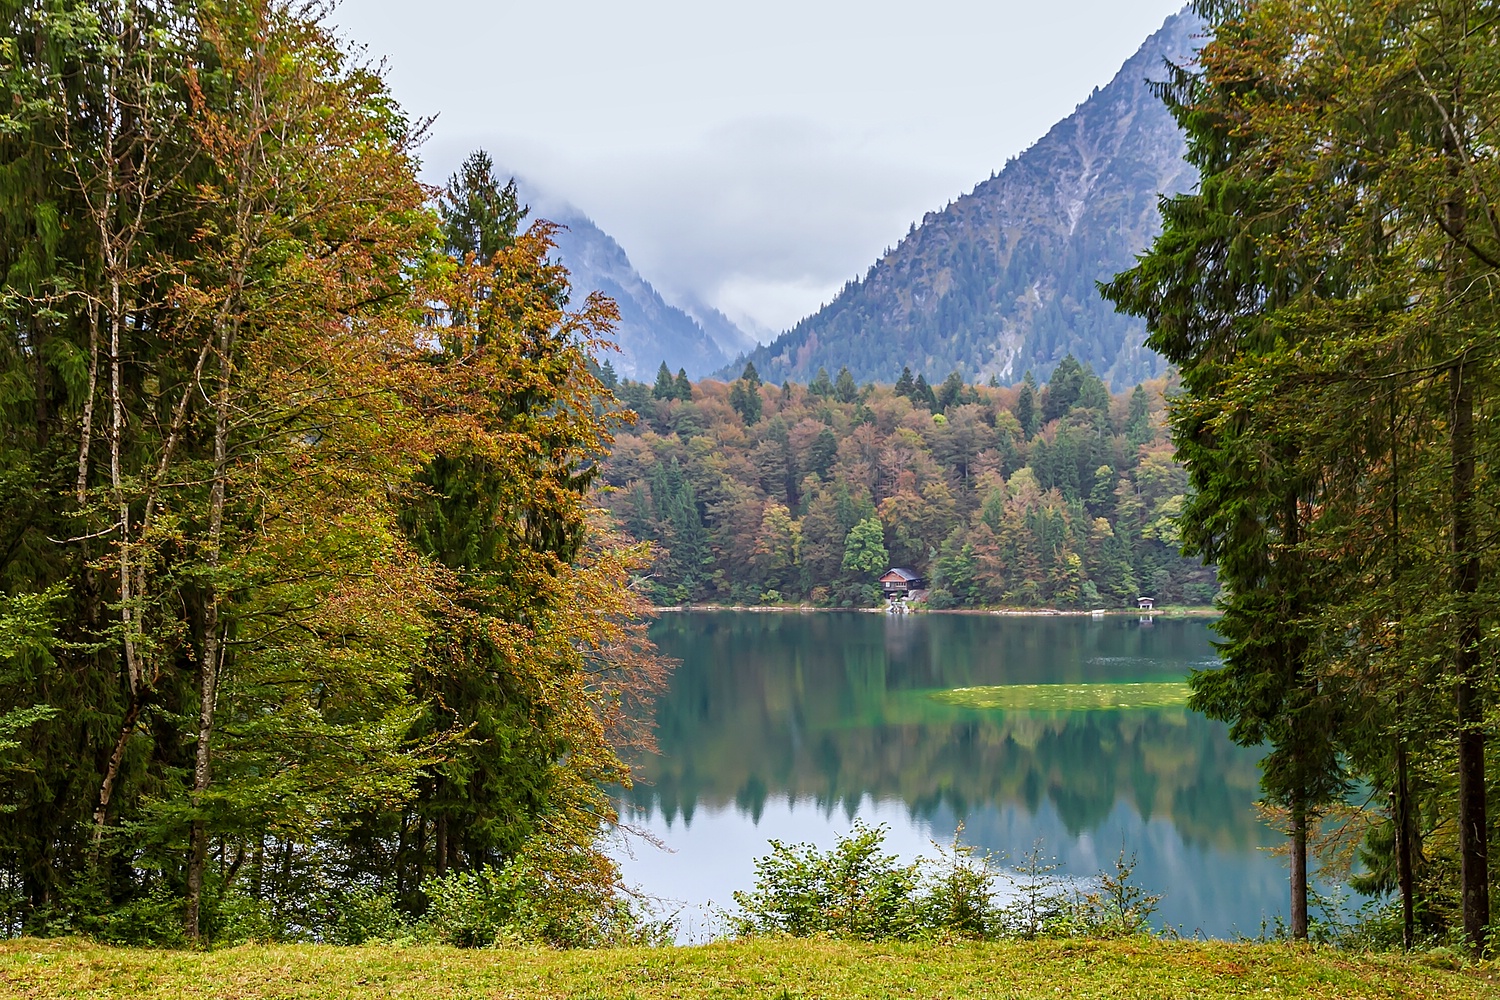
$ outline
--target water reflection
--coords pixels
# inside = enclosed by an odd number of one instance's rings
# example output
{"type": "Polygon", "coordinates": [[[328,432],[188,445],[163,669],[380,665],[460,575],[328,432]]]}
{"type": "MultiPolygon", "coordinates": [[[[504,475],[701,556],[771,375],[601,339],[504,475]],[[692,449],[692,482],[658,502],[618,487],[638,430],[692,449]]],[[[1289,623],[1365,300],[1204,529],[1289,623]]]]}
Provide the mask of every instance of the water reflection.
{"type": "Polygon", "coordinates": [[[771,837],[828,844],[858,816],[892,825],[893,846],[910,855],[949,837],[962,819],[966,840],[1017,857],[1038,839],[1075,874],[1090,874],[1112,860],[1122,845],[1138,854],[1142,884],[1166,893],[1165,922],[1217,935],[1258,930],[1263,917],[1282,912],[1282,868],[1260,849],[1272,841],[1251,810],[1257,779],[1254,755],[1230,744],[1223,726],[1181,709],[1041,714],[974,710],[940,704],[927,696],[936,689],[1010,683],[1174,680],[1215,661],[1206,624],[1164,620],[1144,629],[1134,618],[1033,618],[945,615],[698,613],[665,614],[652,631],[662,650],[682,661],[658,710],[660,757],[642,763],[643,778],[625,802],[634,819],[678,850],[677,855],[641,851],[626,870],[650,892],[695,902],[710,899],[723,903],[753,880],[751,861],[771,837]]]}

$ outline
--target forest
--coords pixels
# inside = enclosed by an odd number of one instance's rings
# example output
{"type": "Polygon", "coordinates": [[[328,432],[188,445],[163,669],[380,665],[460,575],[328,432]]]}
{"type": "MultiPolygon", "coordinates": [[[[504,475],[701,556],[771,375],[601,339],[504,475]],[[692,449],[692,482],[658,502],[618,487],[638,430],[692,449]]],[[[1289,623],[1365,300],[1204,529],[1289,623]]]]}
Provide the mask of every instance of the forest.
{"type": "Polygon", "coordinates": [[[1497,663],[1500,498],[1494,401],[1500,377],[1500,6],[1478,0],[1341,0],[1313,5],[1287,0],[1199,2],[1211,30],[1197,63],[1179,68],[1161,93],[1189,137],[1189,158],[1202,172],[1199,190],[1163,201],[1164,231],[1138,263],[1103,288],[1116,305],[1147,320],[1151,346],[1176,364],[1182,381],[1169,421],[1191,488],[1178,520],[1185,549],[1215,563],[1223,584],[1222,667],[1195,676],[1192,706],[1229,723],[1233,739],[1264,748],[1262,789],[1290,835],[1293,936],[1308,934],[1309,852],[1338,843],[1357,859],[1355,886],[1394,895],[1389,924],[1402,945],[1438,940],[1485,948],[1492,918],[1497,663]]]}
{"type": "Polygon", "coordinates": [[[614,428],[625,418],[590,366],[615,313],[607,299],[571,295],[546,222],[532,222],[480,152],[439,192],[417,180],[419,129],[398,109],[379,74],[352,54],[310,8],[264,0],[229,4],[58,2],[0,6],[0,623],[0,934],[83,934],[119,943],[204,944],[254,939],[357,940],[427,911],[443,930],[480,890],[505,900],[511,922],[532,938],[580,945],[620,925],[614,865],[597,843],[615,815],[607,789],[630,780],[620,752],[650,740],[638,723],[664,672],[644,634],[644,602],[627,584],[646,554],[604,524],[591,491],[614,428]]]}
{"type": "Polygon", "coordinates": [[[1113,397],[1099,378],[1069,355],[1042,386],[1029,377],[1018,386],[969,385],[956,373],[935,387],[908,369],[892,374],[892,384],[857,386],[846,368],[832,379],[824,370],[808,385],[763,385],[751,363],[733,383],[673,377],[664,364],[653,385],[624,380],[615,392],[641,419],[621,431],[601,475],[611,488],[605,500],[625,533],[654,544],[648,591],[658,603],[725,602],[735,604],[802,602],[829,607],[870,607],[881,599],[877,578],[891,566],[915,568],[931,585],[928,607],[1134,608],[1140,595],[1168,604],[1207,605],[1219,589],[1213,569],[1180,554],[1175,520],[1189,486],[1163,428],[1164,378],[1113,397]]]}

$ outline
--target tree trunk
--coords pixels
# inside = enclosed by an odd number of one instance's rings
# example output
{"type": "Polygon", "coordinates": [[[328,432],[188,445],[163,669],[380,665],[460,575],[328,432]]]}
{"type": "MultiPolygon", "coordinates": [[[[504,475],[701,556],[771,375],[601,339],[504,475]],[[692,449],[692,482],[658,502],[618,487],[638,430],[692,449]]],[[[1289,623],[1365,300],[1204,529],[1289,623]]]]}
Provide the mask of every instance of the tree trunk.
{"type": "Polygon", "coordinates": [[[1461,896],[1464,931],[1477,951],[1483,948],[1489,917],[1489,891],[1485,763],[1484,706],[1480,683],[1480,623],[1475,602],[1481,572],[1476,545],[1474,511],[1475,446],[1474,441],[1474,391],[1466,365],[1461,359],[1450,372],[1453,520],[1452,524],[1455,704],[1457,727],[1458,810],[1461,896]]]}
{"type": "MultiPolygon", "coordinates": [[[[1394,817],[1397,876],[1402,905],[1403,948],[1408,951],[1414,946],[1414,889],[1411,802],[1407,754],[1404,739],[1398,737],[1396,748],[1397,781],[1394,791],[1394,817]]],[[[1401,702],[1398,698],[1398,716],[1401,711],[1401,702]]]]}
{"type": "Polygon", "coordinates": [[[1290,828],[1291,846],[1290,869],[1291,919],[1291,934],[1294,940],[1306,941],[1308,937],[1308,876],[1307,853],[1307,813],[1304,801],[1300,795],[1293,800],[1291,808],[1290,828]]]}
{"type": "Polygon", "coordinates": [[[214,477],[211,489],[207,545],[209,580],[203,627],[203,650],[200,667],[200,714],[196,749],[192,802],[195,812],[191,830],[190,853],[187,883],[188,895],[185,929],[189,939],[196,943],[202,942],[200,918],[204,870],[207,852],[208,827],[202,812],[203,799],[211,783],[211,745],[223,654],[220,586],[216,578],[221,562],[228,465],[227,449],[231,414],[231,351],[234,345],[235,327],[226,314],[220,326],[218,340],[218,376],[215,397],[214,477]]]}

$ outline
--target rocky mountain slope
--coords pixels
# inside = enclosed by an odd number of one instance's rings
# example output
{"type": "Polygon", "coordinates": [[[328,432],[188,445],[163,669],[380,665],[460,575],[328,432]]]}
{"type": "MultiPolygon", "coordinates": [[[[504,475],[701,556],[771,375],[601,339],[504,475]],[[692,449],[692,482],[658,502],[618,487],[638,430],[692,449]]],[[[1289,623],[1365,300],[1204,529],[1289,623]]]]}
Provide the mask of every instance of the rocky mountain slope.
{"type": "Polygon", "coordinates": [[[1170,19],[1137,50],[1113,79],[999,173],[938,212],[931,213],[862,277],[847,284],[832,302],[750,356],[765,379],[807,381],[823,366],[831,372],[846,364],[859,380],[893,381],[905,364],[935,382],[956,368],[975,381],[993,376],[1013,384],[1029,369],[1044,380],[1058,361],[1071,352],[1117,388],[1160,374],[1164,361],[1143,347],[1144,325],[1118,314],[1099,297],[1094,283],[1128,266],[1159,230],[1158,195],[1182,192],[1196,181],[1179,128],[1147,84],[1165,77],[1164,61],[1187,63],[1196,49],[1201,22],[1186,10],[1170,19]]]}
{"type": "Polygon", "coordinates": [[[696,307],[692,313],[667,302],[652,284],[638,273],[619,244],[581,212],[567,205],[532,212],[567,227],[557,234],[557,257],[570,271],[575,300],[581,302],[586,293],[597,290],[614,299],[621,311],[614,338],[620,353],[604,355],[621,377],[652,380],[664,360],[674,372],[683,367],[695,379],[718,369],[755,345],[753,340],[719,312],[705,307],[696,307]]]}

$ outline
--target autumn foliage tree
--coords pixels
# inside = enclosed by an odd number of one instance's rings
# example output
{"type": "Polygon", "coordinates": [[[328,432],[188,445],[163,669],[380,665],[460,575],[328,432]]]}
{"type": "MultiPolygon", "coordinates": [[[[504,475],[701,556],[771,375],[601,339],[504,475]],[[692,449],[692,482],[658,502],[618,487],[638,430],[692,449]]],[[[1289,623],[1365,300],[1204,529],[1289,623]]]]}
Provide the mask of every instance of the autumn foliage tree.
{"type": "Polygon", "coordinates": [[[132,2],[8,4],[0,56],[0,172],[12,186],[0,204],[0,470],[4,642],[0,643],[0,734],[24,759],[0,817],[1,865],[19,891],[21,926],[67,927],[135,939],[205,941],[229,933],[229,912],[254,912],[269,933],[317,932],[320,901],[363,880],[415,891],[432,861],[410,861],[407,839],[434,843],[433,781],[479,771],[471,762],[501,743],[513,764],[467,789],[471,812],[505,818],[464,842],[464,865],[565,849],[607,884],[612,870],[592,845],[611,815],[602,785],[629,776],[615,750],[639,738],[634,710],[658,673],[625,581],[639,555],[590,525],[589,469],[608,442],[610,402],[588,361],[613,313],[598,299],[568,312],[566,272],[549,263],[549,228],[539,224],[484,259],[449,260],[412,156],[418,137],[380,80],[303,8],[269,0],[203,5],[132,2]],[[482,719],[434,715],[441,684],[474,683],[518,708],[489,730],[482,719]],[[478,493],[481,502],[468,521],[439,517],[478,493]],[[470,462],[468,478],[442,476],[441,463],[470,462]]]}

